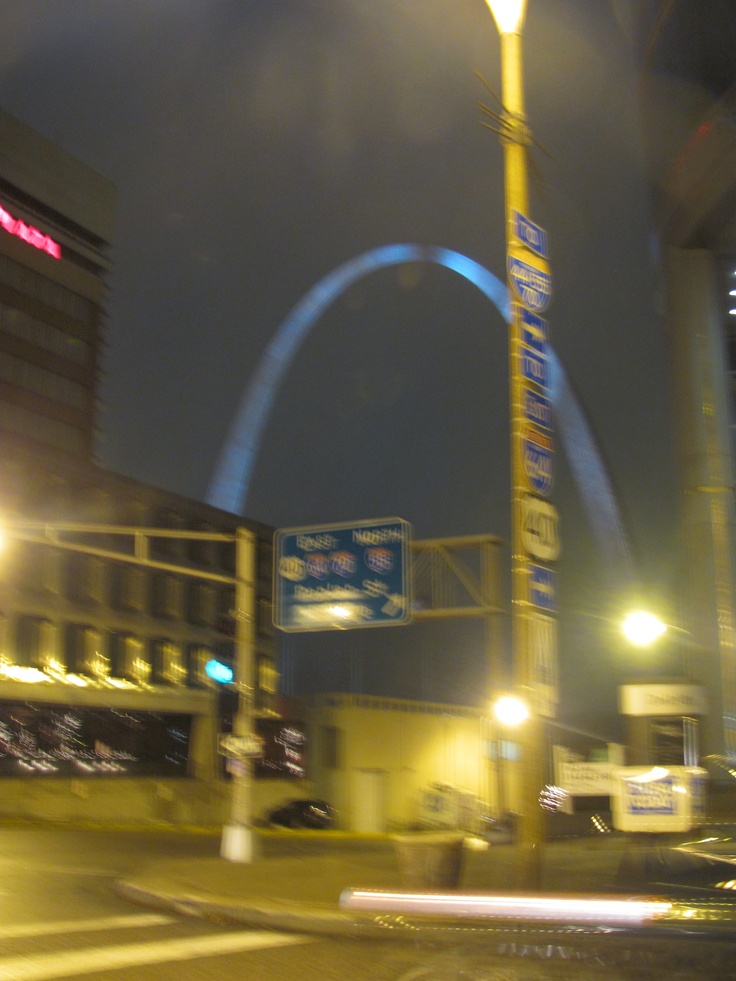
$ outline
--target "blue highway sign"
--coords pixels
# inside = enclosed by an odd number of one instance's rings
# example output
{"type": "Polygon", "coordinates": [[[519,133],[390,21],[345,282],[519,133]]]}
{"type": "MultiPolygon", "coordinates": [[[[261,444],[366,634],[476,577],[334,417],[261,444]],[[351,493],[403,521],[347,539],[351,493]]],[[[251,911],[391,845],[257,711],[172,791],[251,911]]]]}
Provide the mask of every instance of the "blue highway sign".
{"type": "Polygon", "coordinates": [[[545,320],[519,304],[515,304],[515,313],[521,342],[526,346],[533,349],[541,356],[547,356],[548,326],[545,320]]]}
{"type": "Polygon", "coordinates": [[[552,570],[530,562],[529,567],[529,602],[541,609],[553,613],[557,607],[556,582],[556,573],[552,570]]]}
{"type": "Polygon", "coordinates": [[[522,449],[524,470],[531,488],[542,497],[548,497],[552,489],[554,478],[554,449],[552,440],[550,436],[536,431],[529,427],[525,427],[522,436],[522,449]]]}
{"type": "Polygon", "coordinates": [[[537,312],[542,312],[548,307],[551,300],[552,288],[552,278],[549,272],[528,263],[511,254],[508,257],[508,266],[509,276],[515,291],[522,303],[531,310],[537,312]]]}
{"type": "Polygon", "coordinates": [[[548,430],[552,430],[552,409],[550,399],[529,388],[524,388],[522,394],[522,413],[525,420],[535,426],[548,430]]]}
{"type": "Polygon", "coordinates": [[[294,632],[405,624],[411,619],[409,552],[411,526],[399,517],[361,522],[285,529],[277,531],[274,541],[274,625],[282,630],[294,632]]]}
{"type": "Polygon", "coordinates": [[[535,224],[518,211],[512,211],[513,233],[520,243],[526,246],[538,255],[544,258],[549,258],[547,244],[547,232],[535,224]]]}
{"type": "Polygon", "coordinates": [[[541,356],[531,349],[521,346],[519,353],[521,374],[525,379],[536,384],[545,389],[548,387],[549,379],[548,362],[546,357],[541,356]]]}

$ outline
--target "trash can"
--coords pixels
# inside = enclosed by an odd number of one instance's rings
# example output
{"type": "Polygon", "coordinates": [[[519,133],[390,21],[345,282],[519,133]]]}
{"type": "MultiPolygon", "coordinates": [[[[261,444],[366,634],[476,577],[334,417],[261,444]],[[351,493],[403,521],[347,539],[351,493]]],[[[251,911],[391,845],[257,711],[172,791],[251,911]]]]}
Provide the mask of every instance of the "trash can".
{"type": "Polygon", "coordinates": [[[394,835],[393,840],[401,881],[404,888],[421,890],[454,889],[459,887],[462,868],[464,834],[457,832],[417,832],[412,834],[394,835]]]}

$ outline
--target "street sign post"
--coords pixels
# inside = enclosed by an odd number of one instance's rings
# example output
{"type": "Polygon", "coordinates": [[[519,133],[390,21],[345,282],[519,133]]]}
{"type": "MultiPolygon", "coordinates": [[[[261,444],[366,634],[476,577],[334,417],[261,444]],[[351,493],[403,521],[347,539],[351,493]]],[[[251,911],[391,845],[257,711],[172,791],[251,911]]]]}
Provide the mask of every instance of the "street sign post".
{"type": "Polygon", "coordinates": [[[285,529],[276,532],[274,543],[274,625],[282,630],[294,632],[397,625],[408,623],[411,617],[409,565],[410,525],[399,517],[361,522],[285,529]]]}

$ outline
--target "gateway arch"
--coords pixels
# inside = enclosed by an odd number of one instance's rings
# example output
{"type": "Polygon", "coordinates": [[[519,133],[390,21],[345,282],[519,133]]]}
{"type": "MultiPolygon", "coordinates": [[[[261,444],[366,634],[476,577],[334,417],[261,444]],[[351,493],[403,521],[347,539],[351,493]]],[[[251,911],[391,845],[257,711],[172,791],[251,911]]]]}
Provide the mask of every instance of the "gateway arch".
{"type": "MultiPolygon", "coordinates": [[[[302,298],[279,326],[262,357],[244,393],[221,453],[207,493],[207,503],[235,514],[244,514],[251,480],[265,426],[284,377],[303,341],[332,302],[354,283],[370,273],[389,266],[421,262],[433,263],[454,271],[482,292],[500,312],[505,323],[509,320],[510,308],[507,286],[486,268],[463,254],[445,248],[412,244],[393,244],[370,250],[341,264],[313,286],[302,298]]],[[[634,579],[634,565],[628,540],[608,475],[583,411],[569,383],[562,365],[551,346],[548,351],[551,380],[550,391],[560,439],[594,536],[616,581],[629,582],[634,579]]]]}

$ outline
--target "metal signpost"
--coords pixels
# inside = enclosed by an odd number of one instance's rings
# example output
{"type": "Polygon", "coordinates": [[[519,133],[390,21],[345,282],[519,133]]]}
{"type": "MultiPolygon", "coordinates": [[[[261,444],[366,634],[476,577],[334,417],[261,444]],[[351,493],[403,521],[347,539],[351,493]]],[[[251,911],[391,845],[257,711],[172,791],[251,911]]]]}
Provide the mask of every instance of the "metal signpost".
{"type": "Polygon", "coordinates": [[[410,525],[399,517],[359,522],[283,529],[276,532],[274,546],[274,625],[282,630],[294,632],[398,625],[408,623],[411,617],[409,563],[410,525]]]}
{"type": "Polygon", "coordinates": [[[512,641],[515,689],[528,703],[530,716],[521,728],[523,760],[517,884],[524,889],[541,887],[541,849],[545,835],[539,795],[544,783],[544,717],[555,716],[557,696],[556,637],[556,584],[554,571],[539,562],[552,562],[559,553],[556,510],[548,500],[554,484],[555,451],[551,428],[547,326],[539,315],[548,308],[553,293],[546,232],[529,219],[527,157],[532,139],[525,117],[522,74],[521,38],[526,0],[509,3],[487,0],[501,39],[502,114],[496,117],[504,153],[507,269],[512,312],[509,327],[509,378],[511,421],[512,565],[512,641]]]}

